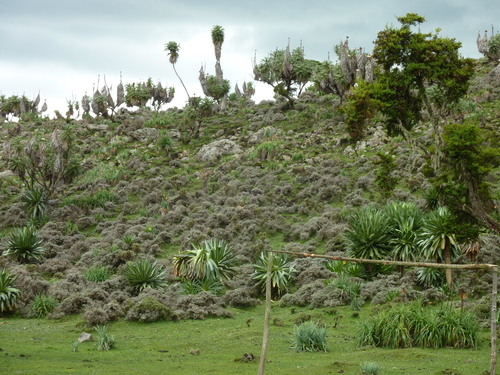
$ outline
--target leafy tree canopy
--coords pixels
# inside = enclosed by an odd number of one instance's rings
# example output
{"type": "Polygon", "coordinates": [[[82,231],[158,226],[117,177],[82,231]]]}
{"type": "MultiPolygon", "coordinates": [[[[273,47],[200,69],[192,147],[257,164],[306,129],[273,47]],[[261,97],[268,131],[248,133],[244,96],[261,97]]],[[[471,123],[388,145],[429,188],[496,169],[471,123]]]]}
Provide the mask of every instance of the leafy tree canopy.
{"type": "Polygon", "coordinates": [[[286,49],[278,50],[272,52],[258,64],[254,60],[254,76],[255,80],[267,83],[273,87],[276,94],[287,99],[291,107],[293,108],[294,98],[299,95],[310,80],[316,67],[319,63],[314,60],[306,60],[303,48],[299,47],[291,51],[288,45],[286,49]]]}

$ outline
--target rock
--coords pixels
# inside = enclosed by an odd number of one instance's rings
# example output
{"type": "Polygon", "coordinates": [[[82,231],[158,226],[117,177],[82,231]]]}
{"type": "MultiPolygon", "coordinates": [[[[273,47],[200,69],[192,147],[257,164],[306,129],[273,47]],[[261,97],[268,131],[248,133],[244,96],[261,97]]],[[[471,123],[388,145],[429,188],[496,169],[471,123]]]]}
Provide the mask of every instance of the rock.
{"type": "Polygon", "coordinates": [[[83,331],[78,339],[78,342],[92,341],[92,335],[88,333],[84,332],[83,331]]]}
{"type": "Polygon", "coordinates": [[[100,131],[107,131],[109,128],[109,126],[105,124],[88,124],[87,127],[89,130],[100,131]]]}
{"type": "Polygon", "coordinates": [[[203,146],[198,152],[197,156],[200,161],[213,161],[219,159],[221,156],[226,155],[237,154],[243,152],[239,145],[232,141],[226,139],[222,139],[203,146]]]}
{"type": "Polygon", "coordinates": [[[135,139],[140,142],[148,142],[156,140],[159,136],[159,132],[157,129],[153,128],[143,128],[135,131],[131,131],[129,135],[135,139]]]}
{"type": "Polygon", "coordinates": [[[0,173],[0,180],[10,178],[8,177],[13,177],[14,175],[14,173],[10,170],[6,170],[1,172],[0,173]]]}

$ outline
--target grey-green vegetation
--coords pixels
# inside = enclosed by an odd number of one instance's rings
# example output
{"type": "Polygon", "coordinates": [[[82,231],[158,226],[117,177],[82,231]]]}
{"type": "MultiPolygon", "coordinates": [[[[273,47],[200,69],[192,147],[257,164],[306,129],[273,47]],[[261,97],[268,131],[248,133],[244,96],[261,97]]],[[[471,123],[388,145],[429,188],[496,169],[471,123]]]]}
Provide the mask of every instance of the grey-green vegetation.
{"type": "MultiPolygon", "coordinates": [[[[48,118],[35,104],[18,97],[0,98],[0,293],[2,368],[11,373],[99,372],[114,373],[167,371],[174,373],[255,373],[255,354],[260,352],[267,250],[393,260],[499,264],[500,215],[498,211],[500,160],[500,76],[495,59],[459,60],[459,43],[434,33],[424,34],[423,18],[412,14],[399,18],[401,27],[389,27],[378,35],[374,57],[341,43],[336,49],[340,63],[306,60],[303,48],[277,50],[255,66],[257,78],[274,86],[277,98],[257,104],[250,99],[254,86],[246,84],[242,93],[226,98],[192,97],[184,108],[161,109],[174,93],[151,81],[123,85],[113,103],[107,86],[82,101],[83,117],[78,116],[79,106],[71,102],[67,117],[48,118]],[[110,327],[119,344],[109,354],[98,351],[95,344],[72,346],[84,326],[110,327]],[[409,40],[403,52],[388,42],[392,40],[409,40]]],[[[276,254],[272,264],[273,301],[269,371],[274,374],[376,371],[365,363],[368,357],[386,374],[417,373],[479,373],[488,369],[491,276],[481,270],[455,270],[452,275],[441,270],[371,266],[276,254]],[[294,352],[291,341],[294,325],[304,342],[292,344],[307,350],[294,352]],[[313,336],[329,345],[307,346],[313,336]],[[315,335],[310,321],[321,322],[315,335]]],[[[171,41],[165,48],[174,69],[179,58],[180,44],[171,41]]],[[[213,35],[217,62],[224,35],[222,26],[213,35]]],[[[112,340],[103,340],[101,348],[112,348],[112,340]]],[[[496,39],[491,39],[490,53],[495,52],[496,39]]]]}

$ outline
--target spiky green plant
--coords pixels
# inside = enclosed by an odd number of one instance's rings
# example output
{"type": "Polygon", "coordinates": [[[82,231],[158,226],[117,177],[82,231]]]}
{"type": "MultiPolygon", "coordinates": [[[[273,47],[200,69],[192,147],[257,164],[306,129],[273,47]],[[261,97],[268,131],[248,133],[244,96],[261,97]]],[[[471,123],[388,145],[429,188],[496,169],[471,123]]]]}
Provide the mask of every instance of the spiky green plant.
{"type": "MultiPolygon", "coordinates": [[[[278,253],[273,255],[271,274],[271,279],[272,293],[274,297],[280,296],[286,292],[293,282],[293,276],[295,272],[294,266],[291,263],[292,261],[287,254],[282,254],[278,253]]],[[[264,289],[265,287],[267,279],[267,272],[269,261],[269,256],[265,253],[260,253],[257,262],[254,266],[254,273],[252,274],[252,278],[257,281],[257,285],[261,285],[264,289]]]]}
{"type": "Polygon", "coordinates": [[[19,228],[12,232],[9,236],[6,249],[3,254],[16,260],[21,263],[28,263],[41,260],[44,255],[44,250],[41,239],[39,239],[37,230],[34,227],[28,226],[27,227],[19,228]]]}
{"type": "Polygon", "coordinates": [[[115,342],[114,338],[108,335],[107,332],[108,326],[106,325],[95,325],[94,328],[98,335],[98,342],[97,344],[98,350],[109,350],[115,347],[115,342]]]}
{"type": "Polygon", "coordinates": [[[128,282],[135,288],[137,292],[141,292],[145,288],[162,289],[166,286],[165,271],[162,266],[157,265],[157,262],[152,263],[148,259],[143,259],[127,265],[124,272],[124,275],[128,282]]]}
{"type": "Polygon", "coordinates": [[[318,325],[318,323],[311,321],[309,321],[294,327],[294,337],[292,345],[292,348],[298,352],[305,351],[313,352],[320,351],[327,352],[326,339],[326,327],[318,325]]]}
{"type": "MultiPolygon", "coordinates": [[[[352,257],[366,259],[382,259],[389,255],[391,247],[390,244],[390,229],[389,220],[385,213],[371,206],[367,206],[351,216],[348,220],[349,228],[344,232],[344,236],[347,254],[352,257]]],[[[373,269],[372,264],[367,264],[367,276],[372,277],[373,269]]]]}
{"type": "Polygon", "coordinates": [[[417,273],[417,277],[420,284],[426,287],[437,287],[442,286],[445,281],[445,273],[444,269],[429,267],[421,267],[423,268],[418,268],[417,273]]]}
{"type": "Polygon", "coordinates": [[[37,221],[41,221],[45,215],[47,208],[48,203],[48,199],[47,194],[45,190],[39,187],[35,187],[32,189],[30,189],[25,192],[22,198],[25,208],[27,212],[30,217],[37,221]]]}
{"type": "Polygon", "coordinates": [[[135,242],[136,238],[137,237],[133,234],[125,234],[122,236],[122,240],[125,244],[130,246],[131,245],[135,242]]]}
{"type": "Polygon", "coordinates": [[[193,249],[184,252],[175,256],[173,261],[174,269],[174,274],[179,277],[194,280],[199,280],[208,279],[221,281],[230,279],[235,273],[236,260],[234,250],[226,241],[213,238],[213,239],[203,241],[199,244],[192,244],[193,249]]]}
{"type": "Polygon", "coordinates": [[[0,272],[0,314],[6,312],[13,310],[15,308],[17,299],[21,296],[22,291],[13,285],[17,279],[17,275],[10,275],[7,269],[2,269],[0,272]]]}
{"type": "Polygon", "coordinates": [[[37,318],[41,318],[46,316],[53,311],[57,304],[57,302],[51,297],[45,294],[37,294],[31,304],[31,310],[37,318]]]}

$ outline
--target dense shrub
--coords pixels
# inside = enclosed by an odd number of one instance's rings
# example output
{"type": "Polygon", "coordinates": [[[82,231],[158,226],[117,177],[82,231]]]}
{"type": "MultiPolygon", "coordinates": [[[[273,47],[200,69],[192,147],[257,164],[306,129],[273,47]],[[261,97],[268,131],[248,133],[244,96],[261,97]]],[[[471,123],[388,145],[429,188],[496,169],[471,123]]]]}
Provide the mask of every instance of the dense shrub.
{"type": "Polygon", "coordinates": [[[232,317],[232,313],[222,307],[222,299],[208,292],[201,292],[200,294],[181,296],[178,301],[175,310],[181,319],[203,319],[207,317],[232,317]]]}
{"type": "Polygon", "coordinates": [[[140,296],[126,302],[124,310],[126,314],[124,319],[131,321],[152,322],[162,320],[176,320],[176,314],[167,306],[162,303],[157,299],[151,296],[140,296]]]}
{"type": "Polygon", "coordinates": [[[90,308],[85,310],[83,317],[86,322],[87,326],[89,327],[100,324],[104,324],[108,322],[110,320],[108,315],[106,311],[102,308],[96,307],[92,307],[90,308]]]}
{"type": "Polygon", "coordinates": [[[238,308],[243,308],[255,306],[262,302],[257,298],[252,297],[251,291],[247,288],[240,288],[227,291],[223,297],[223,301],[224,305],[230,306],[238,308]]]}

